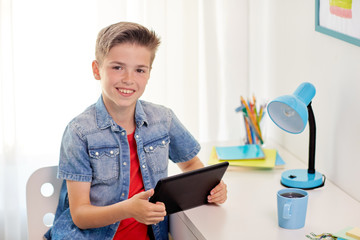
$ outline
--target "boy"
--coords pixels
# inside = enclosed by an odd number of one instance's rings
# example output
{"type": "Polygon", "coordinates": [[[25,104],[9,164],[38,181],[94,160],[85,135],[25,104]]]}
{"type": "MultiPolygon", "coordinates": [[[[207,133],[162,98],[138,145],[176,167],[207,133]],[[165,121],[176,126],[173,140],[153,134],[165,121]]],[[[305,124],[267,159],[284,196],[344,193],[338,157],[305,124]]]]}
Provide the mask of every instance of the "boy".
{"type": "MultiPolygon", "coordinates": [[[[96,80],[100,81],[102,93],[98,101],[70,122],[64,132],[61,147],[58,176],[66,181],[61,190],[59,203],[53,227],[45,236],[48,239],[168,239],[168,220],[164,203],[151,203],[147,200],[155,193],[153,189],[159,179],[167,176],[168,159],[175,161],[184,172],[203,167],[197,155],[201,147],[198,143],[179,121],[171,110],[162,106],[139,100],[144,91],[149,78],[152,64],[160,41],[154,32],[138,24],[126,22],[121,22],[109,26],[100,31],[96,43],[96,59],[92,64],[93,73],[96,80]]],[[[223,203],[227,196],[226,185],[222,182],[212,190],[208,199],[210,203],[223,203]]]]}

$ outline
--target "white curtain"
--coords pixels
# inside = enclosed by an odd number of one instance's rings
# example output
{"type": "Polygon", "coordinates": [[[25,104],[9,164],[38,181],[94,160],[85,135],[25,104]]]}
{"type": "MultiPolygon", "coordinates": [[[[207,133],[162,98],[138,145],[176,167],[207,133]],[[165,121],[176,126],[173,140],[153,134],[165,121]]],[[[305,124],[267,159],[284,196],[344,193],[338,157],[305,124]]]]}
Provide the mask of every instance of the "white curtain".
{"type": "Polygon", "coordinates": [[[242,132],[240,117],[234,110],[239,104],[240,95],[248,96],[248,0],[66,0],[0,0],[0,175],[0,239],[27,239],[25,195],[25,187],[27,179],[33,171],[40,167],[57,164],[60,144],[63,131],[66,125],[71,119],[97,100],[100,94],[100,86],[93,78],[91,72],[91,62],[94,57],[94,46],[97,33],[101,28],[118,21],[134,21],[153,29],[161,36],[162,43],[154,63],[150,81],[146,91],[142,98],[157,103],[170,107],[200,142],[228,140],[240,140],[242,132]]]}

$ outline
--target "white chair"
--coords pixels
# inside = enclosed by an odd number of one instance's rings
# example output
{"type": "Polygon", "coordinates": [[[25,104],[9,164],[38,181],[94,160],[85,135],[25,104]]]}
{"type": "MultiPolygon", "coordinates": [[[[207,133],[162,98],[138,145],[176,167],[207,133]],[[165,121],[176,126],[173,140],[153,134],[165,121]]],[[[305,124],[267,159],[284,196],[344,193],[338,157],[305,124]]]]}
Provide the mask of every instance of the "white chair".
{"type": "Polygon", "coordinates": [[[28,224],[28,240],[38,240],[43,239],[43,236],[46,232],[52,225],[54,218],[58,202],[62,181],[63,180],[57,179],[57,166],[52,166],[48,167],[44,167],[37,170],[30,176],[27,182],[26,189],[27,220],[28,224]]]}

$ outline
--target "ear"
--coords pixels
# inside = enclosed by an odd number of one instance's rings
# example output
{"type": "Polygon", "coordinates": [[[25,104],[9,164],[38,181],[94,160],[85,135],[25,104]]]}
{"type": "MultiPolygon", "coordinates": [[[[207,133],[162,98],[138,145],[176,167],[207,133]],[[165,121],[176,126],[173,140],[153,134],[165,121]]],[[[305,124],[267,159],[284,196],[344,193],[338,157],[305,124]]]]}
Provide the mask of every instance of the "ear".
{"type": "Polygon", "coordinates": [[[94,78],[97,80],[101,80],[99,66],[99,64],[95,59],[92,63],[92,67],[94,78]]]}

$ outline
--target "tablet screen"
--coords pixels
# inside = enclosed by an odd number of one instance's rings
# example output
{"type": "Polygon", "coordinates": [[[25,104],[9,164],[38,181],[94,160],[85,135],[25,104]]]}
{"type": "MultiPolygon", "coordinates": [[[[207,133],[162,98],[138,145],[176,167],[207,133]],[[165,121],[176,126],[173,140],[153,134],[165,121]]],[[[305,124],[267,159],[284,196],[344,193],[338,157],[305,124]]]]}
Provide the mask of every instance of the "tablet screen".
{"type": "Polygon", "coordinates": [[[202,205],[207,204],[207,197],[212,189],[218,184],[219,184],[229,164],[228,162],[223,162],[221,163],[209,166],[199,169],[164,178],[159,180],[155,188],[155,192],[149,201],[154,203],[157,202],[163,202],[166,207],[167,215],[202,205]]]}

